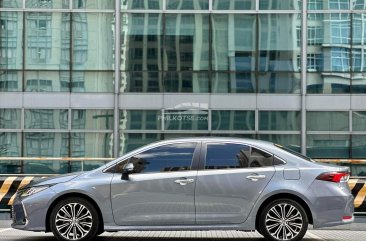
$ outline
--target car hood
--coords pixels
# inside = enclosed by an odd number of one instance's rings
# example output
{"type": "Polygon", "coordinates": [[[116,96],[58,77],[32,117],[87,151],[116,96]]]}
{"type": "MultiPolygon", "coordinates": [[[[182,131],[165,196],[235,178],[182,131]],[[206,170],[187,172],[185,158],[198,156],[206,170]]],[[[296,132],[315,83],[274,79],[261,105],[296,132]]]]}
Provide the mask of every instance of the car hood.
{"type": "Polygon", "coordinates": [[[46,178],[40,178],[30,182],[29,184],[23,187],[24,188],[32,186],[37,186],[50,185],[54,184],[67,182],[79,176],[85,172],[74,172],[76,173],[71,173],[62,175],[58,175],[46,178]]]}

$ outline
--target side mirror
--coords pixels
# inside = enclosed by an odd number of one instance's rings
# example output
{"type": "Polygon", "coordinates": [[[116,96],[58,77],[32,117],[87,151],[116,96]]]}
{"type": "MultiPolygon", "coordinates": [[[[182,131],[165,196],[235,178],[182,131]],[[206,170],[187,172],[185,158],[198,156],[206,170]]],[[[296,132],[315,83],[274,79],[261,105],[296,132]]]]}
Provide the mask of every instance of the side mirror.
{"type": "Polygon", "coordinates": [[[133,173],[134,169],[134,167],[133,163],[130,163],[126,164],[123,168],[122,172],[122,176],[121,179],[124,180],[129,180],[129,174],[133,173]]]}

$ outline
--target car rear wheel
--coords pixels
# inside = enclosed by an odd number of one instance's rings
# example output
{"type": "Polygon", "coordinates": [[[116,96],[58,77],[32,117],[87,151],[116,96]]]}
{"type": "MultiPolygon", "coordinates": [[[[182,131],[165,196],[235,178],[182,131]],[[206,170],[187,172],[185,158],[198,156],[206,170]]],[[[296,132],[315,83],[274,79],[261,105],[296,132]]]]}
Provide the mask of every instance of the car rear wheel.
{"type": "Polygon", "coordinates": [[[95,208],[91,203],[84,199],[80,198],[68,198],[63,200],[56,204],[52,211],[50,218],[50,224],[51,230],[57,239],[64,241],[74,240],[83,241],[91,240],[98,235],[99,226],[99,222],[98,213],[95,208]]]}
{"type": "Polygon", "coordinates": [[[308,227],[308,219],[306,213],[304,209],[300,204],[295,201],[288,199],[279,199],[271,202],[264,208],[259,217],[259,221],[258,230],[266,239],[274,241],[280,241],[284,240],[293,241],[297,241],[302,239],[306,232],[308,227]]]}

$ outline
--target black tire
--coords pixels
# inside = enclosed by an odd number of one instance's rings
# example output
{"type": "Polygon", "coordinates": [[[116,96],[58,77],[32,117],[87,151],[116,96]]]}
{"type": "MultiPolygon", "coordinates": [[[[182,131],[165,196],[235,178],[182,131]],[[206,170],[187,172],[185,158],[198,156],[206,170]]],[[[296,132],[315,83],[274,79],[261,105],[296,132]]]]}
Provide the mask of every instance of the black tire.
{"type": "Polygon", "coordinates": [[[67,241],[71,240],[86,241],[92,240],[98,235],[100,228],[99,218],[98,213],[95,207],[88,201],[82,198],[75,197],[71,197],[61,201],[56,204],[53,209],[50,216],[50,226],[51,230],[56,238],[61,241],[67,241]],[[75,235],[77,239],[72,239],[75,235]]]}
{"type": "Polygon", "coordinates": [[[279,199],[271,202],[263,208],[259,216],[258,225],[258,232],[264,236],[267,240],[276,241],[288,240],[289,241],[298,241],[302,239],[306,232],[308,227],[308,218],[304,209],[299,203],[290,199],[279,199]]]}

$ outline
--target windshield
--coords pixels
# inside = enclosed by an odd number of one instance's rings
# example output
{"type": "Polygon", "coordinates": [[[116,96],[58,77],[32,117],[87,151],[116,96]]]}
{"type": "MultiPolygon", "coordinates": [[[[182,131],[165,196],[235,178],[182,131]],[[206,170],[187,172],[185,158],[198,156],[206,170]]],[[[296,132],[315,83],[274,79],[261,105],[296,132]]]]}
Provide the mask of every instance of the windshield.
{"type": "Polygon", "coordinates": [[[301,158],[303,159],[311,162],[315,162],[315,161],[308,157],[303,155],[302,154],[291,149],[280,145],[278,144],[273,144],[277,147],[291,154],[301,158]]]}

